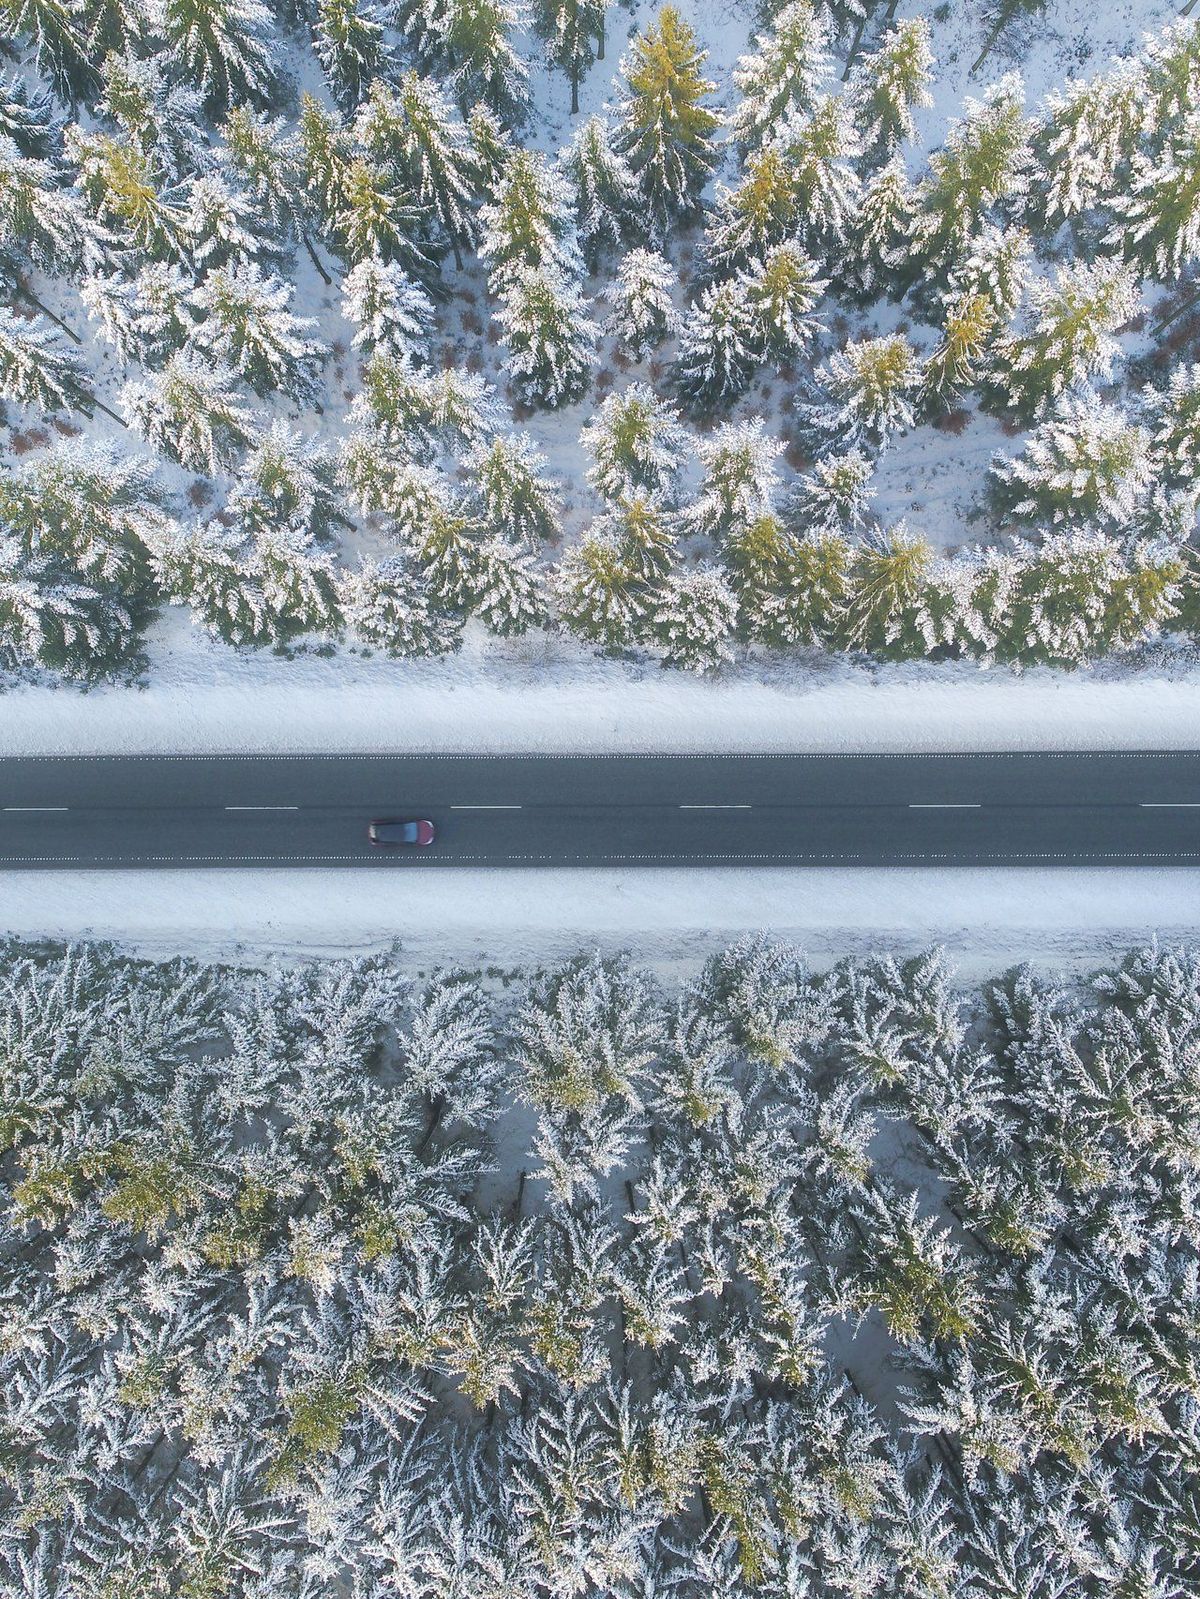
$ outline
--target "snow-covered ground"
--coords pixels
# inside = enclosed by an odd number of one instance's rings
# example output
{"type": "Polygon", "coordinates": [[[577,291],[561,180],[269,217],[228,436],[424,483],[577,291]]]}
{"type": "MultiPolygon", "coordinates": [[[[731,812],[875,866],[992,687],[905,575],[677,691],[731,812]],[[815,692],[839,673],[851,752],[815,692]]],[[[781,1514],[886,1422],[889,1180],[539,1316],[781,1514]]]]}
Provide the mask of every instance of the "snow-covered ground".
{"type": "Polygon", "coordinates": [[[1200,735],[1200,655],[1165,647],[1144,654],[1136,671],[1117,663],[1069,674],[1040,669],[1023,675],[962,665],[857,666],[844,657],[767,655],[711,680],[695,679],[656,665],[599,659],[583,647],[537,635],[503,644],[473,636],[457,658],[400,663],[352,654],[279,656],[234,651],[206,640],[175,612],[157,627],[151,645],[159,663],[146,688],[101,687],[83,695],[74,688],[25,685],[0,694],[0,754],[243,751],[769,751],[1192,748],[1200,735]]]}
{"type": "Polygon", "coordinates": [[[967,980],[1028,960],[1045,967],[1085,970],[1155,932],[1164,944],[1195,939],[1200,903],[1200,870],[1079,870],[645,870],[590,869],[573,871],[442,871],[381,873],[340,871],[50,872],[0,874],[0,927],[17,936],[112,939],[157,956],[185,952],[211,959],[258,959],[367,951],[399,942],[415,965],[535,965],[585,948],[628,949],[665,972],[698,960],[745,932],[767,928],[823,961],[870,950],[910,951],[944,944],[967,980]]]}

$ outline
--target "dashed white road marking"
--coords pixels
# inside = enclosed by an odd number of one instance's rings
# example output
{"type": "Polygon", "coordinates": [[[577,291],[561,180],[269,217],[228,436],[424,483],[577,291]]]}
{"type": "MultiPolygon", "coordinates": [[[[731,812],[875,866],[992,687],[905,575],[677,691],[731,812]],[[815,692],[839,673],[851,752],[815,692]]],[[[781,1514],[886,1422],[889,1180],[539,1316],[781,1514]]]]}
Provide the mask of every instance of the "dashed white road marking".
{"type": "Polygon", "coordinates": [[[682,803],[677,807],[681,810],[711,811],[716,810],[748,810],[752,808],[750,804],[736,803],[725,804],[721,803],[682,803]]]}
{"type": "Polygon", "coordinates": [[[908,808],[913,809],[981,809],[981,802],[910,802],[908,808]]]}
{"type": "Polygon", "coordinates": [[[449,808],[453,811],[520,811],[523,807],[519,804],[452,804],[449,808]]]}
{"type": "Polygon", "coordinates": [[[297,812],[301,807],[294,805],[225,805],[224,810],[228,812],[256,812],[263,811],[276,812],[280,811],[287,812],[297,812]]]}
{"type": "Polygon", "coordinates": [[[1141,802],[1139,808],[1171,808],[1200,809],[1200,802],[1141,802]]]}
{"type": "Polygon", "coordinates": [[[4,806],[5,813],[59,813],[66,812],[70,809],[65,806],[4,806]]]}

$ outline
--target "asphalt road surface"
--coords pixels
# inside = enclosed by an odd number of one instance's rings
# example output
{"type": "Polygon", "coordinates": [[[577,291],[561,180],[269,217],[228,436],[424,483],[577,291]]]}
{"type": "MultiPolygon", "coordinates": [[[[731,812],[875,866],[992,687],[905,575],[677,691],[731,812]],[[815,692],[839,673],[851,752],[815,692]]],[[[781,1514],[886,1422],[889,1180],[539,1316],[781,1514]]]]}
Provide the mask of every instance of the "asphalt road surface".
{"type": "Polygon", "coordinates": [[[395,868],[568,866],[1117,864],[1200,865],[1200,753],[1141,752],[1124,754],[557,756],[518,755],[53,757],[0,759],[0,869],[333,866],[395,868]],[[437,841],[427,850],[377,850],[366,842],[369,819],[427,817],[437,826],[437,841]]]}

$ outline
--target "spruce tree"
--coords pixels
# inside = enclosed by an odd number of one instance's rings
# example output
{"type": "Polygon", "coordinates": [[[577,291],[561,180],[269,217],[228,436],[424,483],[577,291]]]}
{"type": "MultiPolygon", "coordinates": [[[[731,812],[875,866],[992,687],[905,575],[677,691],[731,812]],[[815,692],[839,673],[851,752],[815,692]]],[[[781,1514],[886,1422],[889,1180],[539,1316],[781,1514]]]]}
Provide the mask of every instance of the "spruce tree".
{"type": "Polygon", "coordinates": [[[921,394],[925,407],[935,413],[944,410],[976,383],[996,324],[996,315],[993,305],[986,295],[978,292],[964,295],[948,306],[940,340],[927,359],[922,377],[921,394]]]}
{"type": "Polygon", "coordinates": [[[267,243],[266,230],[245,193],[228,182],[224,176],[216,172],[207,172],[191,180],[186,188],[187,204],[184,222],[184,235],[193,266],[201,270],[251,262],[262,254],[267,243]]]}
{"type": "Polygon", "coordinates": [[[513,154],[500,179],[494,202],[483,207],[480,216],[484,231],[478,252],[489,268],[489,285],[493,293],[503,293],[513,278],[528,269],[547,268],[570,280],[581,275],[582,267],[569,190],[560,173],[541,155],[521,148],[513,154]]]}
{"type": "Polygon", "coordinates": [[[467,461],[480,520],[489,532],[514,544],[524,543],[536,549],[541,542],[557,537],[561,524],[561,507],[557,485],[545,475],[546,462],[527,433],[500,435],[477,446],[467,461]]]}
{"type": "Polygon", "coordinates": [[[289,308],[294,292],[290,284],[262,274],[256,265],[232,265],[210,272],[191,298],[204,319],[194,335],[195,345],[209,352],[215,364],[229,367],[261,395],[281,390],[296,399],[311,398],[316,392],[318,371],[324,351],[322,344],[308,335],[317,327],[316,319],[297,317],[289,308]]]}
{"type": "Polygon", "coordinates": [[[813,111],[820,89],[831,73],[832,62],[828,50],[828,31],[812,0],[791,0],[773,15],[769,31],[756,38],[754,52],[740,57],[733,73],[734,86],[741,98],[732,117],[732,136],[748,151],[773,141],[781,125],[790,117],[813,111]]]}
{"type": "Polygon", "coordinates": [[[149,444],[187,468],[212,474],[228,463],[237,449],[249,443],[257,430],[252,412],[236,395],[233,373],[213,366],[211,362],[188,349],[171,356],[162,371],[126,385],[121,396],[121,407],[129,423],[149,444]]]}
{"type": "Polygon", "coordinates": [[[1173,488],[1187,489],[1200,482],[1200,364],[1181,364],[1172,369],[1165,389],[1143,388],[1139,397],[1151,434],[1156,479],[1173,488]]]}
{"type": "Polygon", "coordinates": [[[1125,58],[1091,80],[1068,79],[1061,89],[1053,87],[1046,96],[1044,113],[1033,140],[1037,162],[1034,179],[1040,209],[1051,224],[1081,216],[1093,210],[1112,191],[1117,176],[1136,150],[1147,116],[1144,68],[1137,60],[1125,58]]]}
{"type": "Polygon", "coordinates": [[[678,519],[658,498],[644,491],[636,491],[623,499],[593,523],[592,532],[617,540],[629,570],[643,583],[653,583],[665,577],[675,560],[678,519]]]}
{"type": "Polygon", "coordinates": [[[720,118],[702,102],[716,87],[700,74],[707,54],[699,48],[694,33],[671,6],[664,6],[653,23],[635,39],[620,67],[623,94],[618,107],[617,147],[626,155],[638,185],[644,227],[652,236],[664,236],[676,220],[700,211],[700,195],[717,162],[712,136],[720,125],[720,118]]]}
{"type": "Polygon", "coordinates": [[[348,273],[343,284],[342,314],[358,328],[351,341],[353,347],[369,355],[380,352],[402,363],[418,366],[428,361],[435,318],[433,303],[423,289],[397,265],[368,256],[348,273]]]}
{"type": "Polygon", "coordinates": [[[477,232],[474,213],[475,157],[467,128],[436,84],[409,71],[393,90],[377,80],[354,121],[355,136],[371,157],[395,173],[409,188],[419,203],[437,219],[461,269],[463,249],[473,246],[477,232]]]}
{"type": "Polygon", "coordinates": [[[598,327],[587,314],[585,303],[572,283],[549,268],[526,268],[514,276],[506,288],[504,301],[496,317],[508,355],[515,390],[525,402],[552,408],[575,402],[585,394],[597,357],[598,327]]]}
{"type": "Polygon", "coordinates": [[[4,0],[0,15],[4,18],[5,31],[13,41],[24,39],[32,45],[37,68],[53,86],[60,99],[69,103],[84,95],[94,84],[94,70],[89,61],[86,44],[75,9],[63,0],[4,0]]]}
{"type": "Polygon", "coordinates": [[[512,34],[523,14],[507,0],[442,0],[436,5],[424,0],[399,0],[394,9],[395,22],[411,42],[423,67],[437,69],[464,113],[480,100],[508,125],[520,120],[526,109],[528,90],[526,63],[513,47],[512,34]]]}
{"type": "Polygon", "coordinates": [[[689,408],[712,409],[729,403],[745,391],[753,375],[761,333],[741,279],[731,278],[709,285],[686,315],[681,329],[675,379],[679,393],[689,408]]]}
{"type": "Polygon", "coordinates": [[[704,473],[699,498],[685,515],[692,531],[719,541],[734,537],[752,521],[773,511],[780,482],[776,463],[784,448],[780,442],[766,436],[761,420],[723,424],[696,443],[704,473]]]}
{"type": "Polygon", "coordinates": [[[318,438],[306,437],[286,422],[275,421],[240,464],[237,484],[228,499],[226,509],[246,532],[256,535],[264,528],[285,523],[324,543],[331,539],[336,525],[349,526],[340,512],[334,458],[318,438]]]}
{"type": "Polygon", "coordinates": [[[1137,282],[1131,270],[1117,261],[1101,258],[1091,265],[1081,262],[1060,267],[1053,282],[1039,278],[1029,287],[1026,311],[1021,321],[996,341],[989,389],[996,403],[1024,418],[1040,414],[1064,391],[1086,378],[1107,378],[1120,351],[1114,335],[1136,312],[1141,302],[1137,282]]]}
{"type": "Polygon", "coordinates": [[[98,255],[100,240],[79,196],[60,187],[51,163],[22,155],[14,141],[0,134],[0,250],[6,258],[24,259],[43,269],[61,272],[78,268],[98,255]]]}
{"type": "Polygon", "coordinates": [[[912,142],[916,136],[914,112],[934,105],[929,89],[933,64],[929,24],[922,16],[896,23],[883,35],[875,49],[855,60],[848,91],[854,101],[856,119],[864,149],[884,156],[892,154],[898,144],[912,142]]]}
{"type": "Polygon", "coordinates": [[[94,219],[129,242],[131,247],[156,259],[178,259],[184,251],[186,214],[179,191],[166,184],[158,167],[134,145],[102,133],[88,133],[72,127],[66,138],[66,156],[78,167],[78,186],[94,219]]]}
{"type": "Polygon", "coordinates": [[[526,545],[496,537],[482,542],[476,554],[474,612],[491,632],[503,637],[521,636],[533,626],[540,626],[546,617],[541,578],[526,545]]]}
{"type": "Polygon", "coordinates": [[[214,109],[225,110],[244,99],[265,103],[271,95],[276,75],[270,46],[271,14],[261,0],[161,0],[160,29],[171,50],[175,52],[214,109]]]}
{"type": "Polygon", "coordinates": [[[850,219],[860,199],[861,183],[853,163],[861,151],[846,97],[820,96],[810,114],[789,119],[779,130],[776,139],[790,173],[798,232],[804,242],[833,254],[849,230],[850,219]]]}
{"type": "Polygon", "coordinates": [[[813,313],[827,286],[815,263],[797,243],[785,243],[770,251],[764,259],[752,263],[739,276],[750,312],[753,330],[752,346],[757,359],[781,367],[806,351],[821,325],[813,313]]]}
{"type": "Polygon", "coordinates": [[[678,330],[682,320],[673,303],[678,281],[675,271],[662,255],[636,248],[622,258],[615,279],[607,293],[612,312],[604,327],[634,360],[641,360],[678,330]]]}
{"type": "Polygon", "coordinates": [[[317,0],[314,30],[314,48],[334,100],[343,112],[352,112],[363,99],[372,80],[386,74],[389,63],[382,16],[372,0],[317,0]]]}
{"type": "Polygon", "coordinates": [[[882,294],[894,299],[905,293],[920,263],[914,247],[915,217],[915,191],[902,156],[897,154],[866,181],[859,201],[849,221],[844,249],[828,261],[832,278],[864,304],[882,294]]]}
{"type": "Polygon", "coordinates": [[[1104,242],[1116,247],[1142,274],[1170,282],[1200,258],[1200,106],[1174,127],[1160,150],[1150,154],[1139,152],[1134,158],[1128,186],[1111,201],[1118,218],[1104,242]]]}
{"type": "Polygon", "coordinates": [[[177,181],[197,165],[197,152],[204,147],[203,100],[199,91],[166,70],[165,58],[146,59],[131,52],[123,55],[109,54],[103,64],[103,94],[99,109],[118,124],[123,134],[163,171],[171,181],[177,181]]]}
{"type": "Polygon", "coordinates": [[[922,379],[921,365],[907,338],[899,333],[881,338],[852,342],[829,358],[815,374],[812,400],[796,407],[805,423],[819,441],[881,449],[896,433],[913,427],[912,401],[922,379]]]}
{"type": "Polygon", "coordinates": [[[776,515],[765,513],[740,527],[723,545],[730,578],[738,598],[740,634],[773,647],[817,646],[831,648],[836,641],[845,599],[848,546],[836,533],[820,533],[794,538],[776,515]]]}
{"type": "Polygon", "coordinates": [[[722,568],[704,564],[694,568],[676,570],[654,589],[648,621],[649,634],[662,652],[664,663],[698,673],[713,671],[732,658],[732,640],[737,621],[737,599],[722,568]]]}
{"type": "Polygon", "coordinates": [[[235,174],[259,213],[282,240],[298,238],[305,246],[318,268],[308,231],[314,202],[308,191],[303,165],[304,157],[301,139],[286,118],[274,118],[235,106],[221,128],[223,150],[235,174]]]}
{"type": "Polygon", "coordinates": [[[27,321],[0,307],[0,399],[48,413],[75,410],[88,414],[97,404],[84,369],[74,352],[64,346],[56,331],[38,318],[27,321]]]}
{"type": "Polygon", "coordinates": [[[193,300],[194,281],[177,266],[152,263],[130,280],[117,273],[86,278],[80,288],[80,297],[90,317],[99,322],[105,339],[112,344],[123,361],[134,361],[151,366],[160,365],[189,340],[198,320],[193,300]]]}
{"type": "Polygon", "coordinates": [[[1027,229],[1016,227],[1002,228],[988,224],[973,240],[951,275],[944,303],[949,304],[977,296],[985,298],[999,324],[1008,321],[1022,300],[1028,280],[1032,241],[1027,229]]]}
{"type": "Polygon", "coordinates": [[[870,486],[873,470],[870,460],[860,450],[826,454],[817,459],[808,473],[798,476],[789,499],[789,518],[803,534],[826,533],[846,534],[857,531],[868,521],[869,506],[877,491],[870,486]]]}
{"type": "Polygon", "coordinates": [[[590,270],[596,270],[605,251],[617,249],[636,228],[638,206],[636,184],[626,160],[614,147],[607,122],[601,116],[591,116],[577,130],[570,145],[560,154],[559,165],[574,196],[578,235],[590,270]]]}
{"type": "Polygon", "coordinates": [[[590,484],[605,500],[620,501],[640,491],[670,499],[689,438],[673,409],[658,399],[647,385],[635,382],[621,393],[610,395],[586,424],[579,438],[592,462],[586,474],[590,484]]]}
{"type": "Polygon", "coordinates": [[[461,622],[434,607],[427,589],[403,559],[393,556],[380,561],[367,557],[358,568],[345,574],[339,586],[339,603],[348,628],[362,641],[398,659],[445,655],[457,651],[461,644],[461,622]]]}
{"type": "Polygon", "coordinates": [[[33,161],[49,160],[59,139],[51,94],[46,88],[28,83],[16,71],[0,77],[0,133],[11,140],[19,154],[33,161]]]}
{"type": "Polygon", "coordinates": [[[1154,467],[1149,431],[1131,421],[1119,407],[1103,403],[1093,391],[1064,397],[1053,413],[1032,432],[1021,454],[1013,458],[997,457],[991,468],[998,501],[1012,518],[1042,526],[1081,525],[1121,530],[1133,524],[1139,501],[1151,483],[1154,467]]]}
{"type": "Polygon", "coordinates": [[[534,10],[536,29],[545,41],[547,59],[565,74],[571,86],[571,114],[579,112],[579,84],[603,50],[608,0],[537,0],[534,10]]]}

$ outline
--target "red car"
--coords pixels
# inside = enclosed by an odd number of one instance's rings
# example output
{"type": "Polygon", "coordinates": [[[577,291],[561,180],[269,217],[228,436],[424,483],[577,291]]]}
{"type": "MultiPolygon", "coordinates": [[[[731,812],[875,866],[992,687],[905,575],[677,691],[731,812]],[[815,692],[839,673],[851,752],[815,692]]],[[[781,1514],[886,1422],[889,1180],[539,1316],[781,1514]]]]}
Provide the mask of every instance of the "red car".
{"type": "Polygon", "coordinates": [[[426,847],[432,844],[436,836],[433,822],[423,819],[408,820],[381,819],[370,822],[367,831],[368,840],[373,846],[381,848],[410,847],[426,847]]]}

